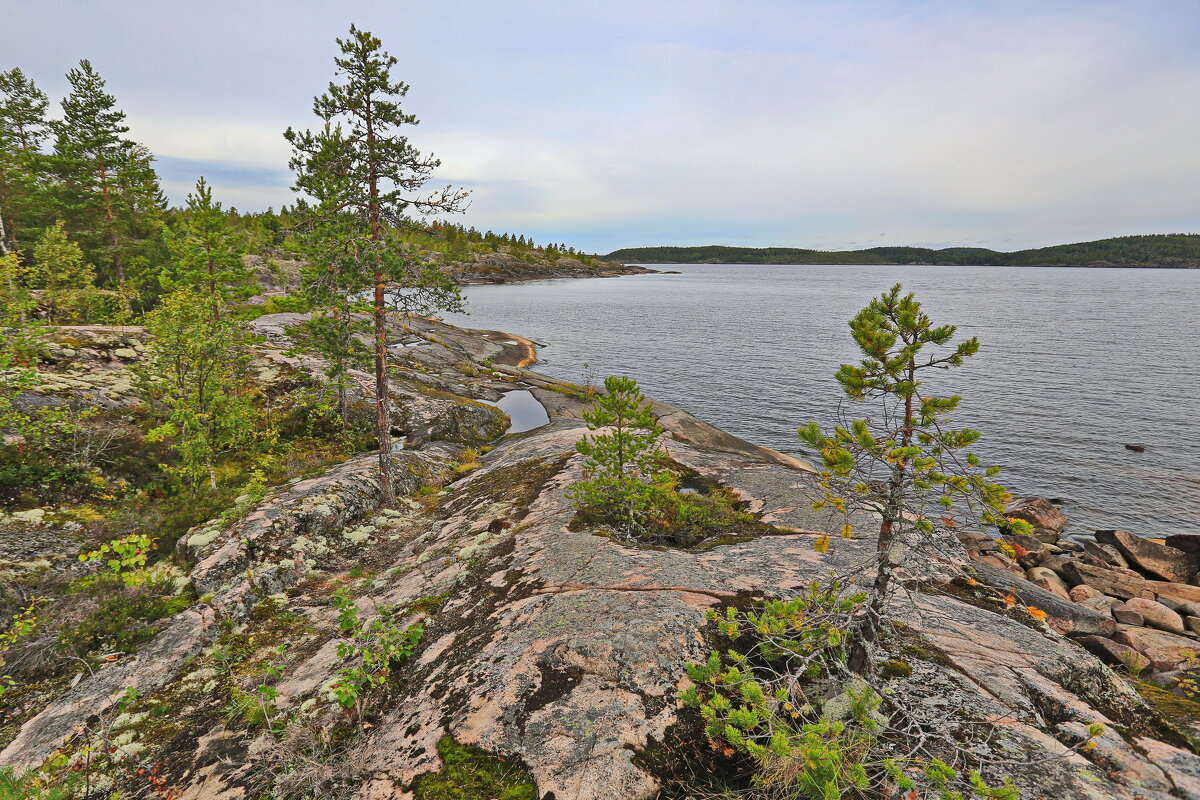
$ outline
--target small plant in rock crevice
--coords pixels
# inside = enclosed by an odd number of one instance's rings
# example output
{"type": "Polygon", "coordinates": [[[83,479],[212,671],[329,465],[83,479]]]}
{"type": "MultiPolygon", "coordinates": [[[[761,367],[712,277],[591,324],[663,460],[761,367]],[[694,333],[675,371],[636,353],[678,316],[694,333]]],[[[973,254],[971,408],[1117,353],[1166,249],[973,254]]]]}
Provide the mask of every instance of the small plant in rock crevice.
{"type": "Polygon", "coordinates": [[[604,381],[605,393],[594,396],[593,403],[582,415],[592,433],[577,443],[576,450],[586,457],[581,480],[568,490],[568,497],[578,510],[577,520],[583,523],[609,526],[625,538],[638,543],[690,546],[731,527],[754,525],[756,518],[739,510],[737,498],[728,490],[716,486],[705,494],[680,492],[680,477],[686,470],[672,460],[658,442],[664,431],[652,414],[652,407],[633,378],[611,376],[604,381]]]}
{"type": "Polygon", "coordinates": [[[411,657],[424,631],[424,626],[419,622],[400,628],[395,621],[400,612],[394,606],[379,607],[373,617],[364,620],[359,608],[341,587],[334,594],[333,603],[338,612],[338,627],[344,638],[337,645],[338,656],[352,664],[339,671],[337,682],[331,687],[339,706],[360,716],[370,693],[385,684],[393,671],[411,657]]]}

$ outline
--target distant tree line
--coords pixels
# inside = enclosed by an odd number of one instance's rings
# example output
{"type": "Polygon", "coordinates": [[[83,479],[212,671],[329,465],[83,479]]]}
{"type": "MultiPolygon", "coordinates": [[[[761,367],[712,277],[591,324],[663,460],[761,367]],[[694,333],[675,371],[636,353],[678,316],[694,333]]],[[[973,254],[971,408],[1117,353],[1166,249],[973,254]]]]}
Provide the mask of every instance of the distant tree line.
{"type": "MultiPolygon", "coordinates": [[[[122,309],[126,318],[150,311],[179,284],[177,270],[195,271],[197,255],[180,248],[190,226],[199,225],[209,248],[220,241],[226,266],[244,254],[305,256],[304,245],[296,234],[304,219],[297,206],[248,214],[220,206],[202,179],[187,207],[171,208],[163,192],[150,150],[130,137],[125,113],[90,61],[83,60],[66,75],[70,89],[53,115],[51,100],[20,67],[0,72],[0,256],[15,259],[5,273],[10,293],[23,288],[38,293],[60,289],[56,323],[113,321],[113,308],[122,309]],[[65,287],[81,291],[99,290],[86,303],[76,298],[73,310],[65,314],[65,287]]],[[[393,246],[425,251],[443,261],[472,261],[475,255],[502,252],[535,263],[570,256],[590,263],[594,258],[558,242],[538,246],[531,237],[418,218],[398,217],[387,221],[380,233],[393,246]]],[[[231,278],[242,298],[248,278],[231,278]]],[[[210,289],[232,277],[206,279],[210,289]]]]}
{"type": "Polygon", "coordinates": [[[619,249],[603,256],[603,260],[636,263],[806,264],[857,265],[902,264],[1009,266],[1084,266],[1093,264],[1138,267],[1200,267],[1200,234],[1164,234],[1123,237],[1010,252],[1001,252],[983,248],[959,247],[940,249],[909,247],[879,247],[847,251],[826,251],[784,247],[750,248],[713,245],[692,247],[663,246],[619,249]]]}

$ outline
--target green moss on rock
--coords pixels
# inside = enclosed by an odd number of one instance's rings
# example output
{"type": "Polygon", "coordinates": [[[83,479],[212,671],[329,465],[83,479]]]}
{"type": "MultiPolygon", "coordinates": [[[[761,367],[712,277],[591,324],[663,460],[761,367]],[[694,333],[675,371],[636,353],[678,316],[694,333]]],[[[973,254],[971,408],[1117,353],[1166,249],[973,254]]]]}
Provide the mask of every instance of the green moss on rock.
{"type": "Polygon", "coordinates": [[[415,800],[478,800],[483,797],[497,800],[537,800],[537,789],[527,772],[516,763],[471,746],[461,745],[450,736],[445,736],[438,742],[438,751],[444,764],[441,771],[420,776],[415,780],[413,788],[415,800]]]}
{"type": "Polygon", "coordinates": [[[1182,697],[1148,682],[1139,680],[1133,682],[1137,691],[1156,713],[1160,721],[1195,751],[1200,751],[1200,702],[1186,697],[1182,697]]]}

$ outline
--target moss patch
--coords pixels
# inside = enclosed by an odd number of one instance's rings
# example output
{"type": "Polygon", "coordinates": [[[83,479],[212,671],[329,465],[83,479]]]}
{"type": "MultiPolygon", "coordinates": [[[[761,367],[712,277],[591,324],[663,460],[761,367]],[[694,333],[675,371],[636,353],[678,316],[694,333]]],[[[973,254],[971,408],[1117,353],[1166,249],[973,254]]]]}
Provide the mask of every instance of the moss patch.
{"type": "Polygon", "coordinates": [[[444,763],[441,771],[420,776],[415,780],[413,789],[416,800],[477,800],[482,797],[497,800],[537,800],[537,789],[527,772],[514,762],[491,754],[478,748],[459,744],[450,736],[445,736],[438,742],[438,751],[444,763]]]}
{"type": "Polygon", "coordinates": [[[1133,681],[1135,688],[1145,701],[1154,709],[1162,724],[1184,741],[1172,743],[1184,744],[1194,751],[1200,750],[1200,703],[1193,699],[1179,696],[1167,690],[1144,681],[1133,681]]]}

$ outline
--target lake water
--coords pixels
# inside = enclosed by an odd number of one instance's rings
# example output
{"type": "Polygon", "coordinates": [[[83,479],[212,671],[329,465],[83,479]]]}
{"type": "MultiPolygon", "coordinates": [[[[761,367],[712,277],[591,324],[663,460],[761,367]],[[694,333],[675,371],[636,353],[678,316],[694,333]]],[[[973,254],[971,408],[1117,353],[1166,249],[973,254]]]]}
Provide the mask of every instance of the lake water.
{"type": "Polygon", "coordinates": [[[962,368],[938,374],[930,389],[964,396],[954,422],[982,430],[980,455],[1005,469],[1001,481],[1016,493],[1061,498],[1075,534],[1109,526],[1151,537],[1200,529],[1200,270],[1152,270],[984,267],[685,265],[655,268],[680,270],[681,274],[468,287],[471,316],[451,316],[453,324],[513,332],[544,344],[536,370],[570,381],[599,383],[609,373],[636,377],[646,392],[752,442],[804,457],[794,432],[810,419],[828,425],[842,395],[833,375],[841,362],[858,360],[846,322],[872,298],[898,281],[915,292],[936,323],[956,323],[962,335],[980,337],[982,350],[962,368]],[[1144,454],[1125,450],[1126,443],[1146,445],[1144,454]]]}

